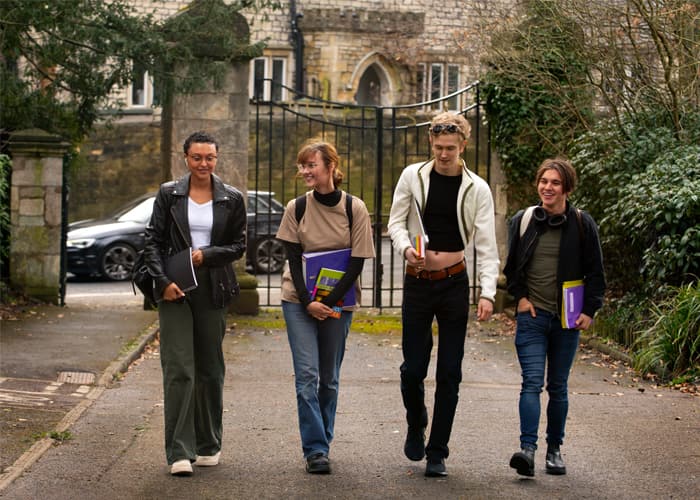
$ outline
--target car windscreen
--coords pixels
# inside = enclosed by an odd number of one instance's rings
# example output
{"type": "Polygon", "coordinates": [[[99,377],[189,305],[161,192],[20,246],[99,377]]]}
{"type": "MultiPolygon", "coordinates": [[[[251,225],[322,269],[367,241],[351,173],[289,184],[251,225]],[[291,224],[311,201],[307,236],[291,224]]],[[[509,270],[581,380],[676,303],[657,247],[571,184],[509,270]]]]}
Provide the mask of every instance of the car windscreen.
{"type": "Polygon", "coordinates": [[[150,219],[152,213],[155,197],[151,197],[146,199],[121,215],[116,219],[120,222],[140,222],[146,224],[150,219]]]}

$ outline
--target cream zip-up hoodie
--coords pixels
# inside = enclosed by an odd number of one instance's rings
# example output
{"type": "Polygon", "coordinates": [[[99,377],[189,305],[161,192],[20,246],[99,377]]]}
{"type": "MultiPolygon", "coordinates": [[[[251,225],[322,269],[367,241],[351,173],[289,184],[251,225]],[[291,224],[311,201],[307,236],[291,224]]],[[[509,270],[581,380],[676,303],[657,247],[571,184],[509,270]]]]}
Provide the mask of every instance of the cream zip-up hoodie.
{"type": "MultiPolygon", "coordinates": [[[[468,170],[462,159],[462,179],[457,198],[457,212],[460,235],[466,249],[472,238],[476,250],[478,279],[481,287],[481,297],[494,301],[495,297],[499,270],[499,260],[495,232],[495,219],[493,198],[488,184],[476,174],[468,170]]],[[[405,249],[412,246],[412,236],[418,233],[420,228],[416,204],[413,200],[417,201],[421,213],[424,211],[430,184],[430,174],[435,162],[431,160],[427,162],[411,164],[402,171],[394,192],[388,225],[388,231],[394,248],[403,258],[405,249]]]]}

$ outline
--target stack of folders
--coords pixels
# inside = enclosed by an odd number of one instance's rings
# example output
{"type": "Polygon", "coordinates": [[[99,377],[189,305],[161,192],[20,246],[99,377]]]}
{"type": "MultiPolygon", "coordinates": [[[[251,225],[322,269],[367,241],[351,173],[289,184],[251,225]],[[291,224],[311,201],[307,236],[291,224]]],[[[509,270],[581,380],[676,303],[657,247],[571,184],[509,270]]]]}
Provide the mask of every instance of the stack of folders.
{"type": "Polygon", "coordinates": [[[565,281],[562,286],[562,301],[561,320],[562,328],[567,329],[571,329],[575,328],[577,319],[582,312],[584,301],[584,284],[582,280],[576,280],[572,281],[565,281]]]}
{"type": "MultiPolygon", "coordinates": [[[[350,261],[351,253],[350,247],[344,249],[315,252],[311,252],[302,254],[302,265],[304,277],[307,289],[313,300],[321,301],[337,283],[346,271],[350,261]]],[[[339,309],[343,306],[352,306],[356,304],[355,286],[352,285],[341,301],[342,305],[339,309]]]]}

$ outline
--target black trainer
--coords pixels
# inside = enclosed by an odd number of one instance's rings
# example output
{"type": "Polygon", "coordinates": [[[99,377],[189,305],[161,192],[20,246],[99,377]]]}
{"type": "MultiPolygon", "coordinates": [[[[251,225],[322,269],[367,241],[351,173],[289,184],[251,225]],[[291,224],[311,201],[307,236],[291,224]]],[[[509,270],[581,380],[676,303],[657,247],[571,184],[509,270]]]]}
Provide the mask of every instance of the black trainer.
{"type": "Polygon", "coordinates": [[[306,472],[313,474],[328,474],[331,472],[329,459],[328,456],[322,453],[317,453],[306,458],[306,472]]]}
{"type": "Polygon", "coordinates": [[[448,475],[446,467],[443,458],[429,458],[426,465],[425,474],[426,477],[445,477],[448,475]]]}
{"type": "Polygon", "coordinates": [[[534,467],[535,463],[534,461],[535,449],[530,447],[524,447],[519,451],[512,455],[510,462],[510,467],[516,469],[517,473],[524,476],[534,477],[534,467]]]}
{"type": "Polygon", "coordinates": [[[548,447],[546,457],[546,473],[553,475],[566,475],[566,469],[559,447],[548,447]]]}
{"type": "Polygon", "coordinates": [[[425,455],[425,427],[417,428],[409,426],[408,429],[404,449],[406,457],[413,461],[421,461],[425,455]]]}

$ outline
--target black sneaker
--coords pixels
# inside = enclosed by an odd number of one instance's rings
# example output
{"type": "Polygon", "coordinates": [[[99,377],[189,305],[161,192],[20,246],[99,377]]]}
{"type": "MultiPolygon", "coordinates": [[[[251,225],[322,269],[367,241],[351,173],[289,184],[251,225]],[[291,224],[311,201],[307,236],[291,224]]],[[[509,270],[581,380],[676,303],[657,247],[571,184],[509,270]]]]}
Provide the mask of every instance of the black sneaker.
{"type": "Polygon", "coordinates": [[[440,458],[429,458],[427,462],[425,473],[425,477],[445,477],[448,475],[444,461],[444,459],[440,458]]]}
{"type": "Polygon", "coordinates": [[[556,448],[548,448],[546,456],[546,473],[553,475],[566,475],[566,468],[562,458],[561,453],[558,447],[556,448]]]}
{"type": "Polygon", "coordinates": [[[516,469],[517,473],[524,476],[534,477],[534,459],[535,449],[530,447],[524,447],[519,451],[512,455],[510,462],[510,467],[516,469]]]}
{"type": "Polygon", "coordinates": [[[425,455],[425,427],[418,428],[409,426],[405,443],[404,450],[406,457],[413,461],[421,461],[425,455]]]}
{"type": "Polygon", "coordinates": [[[317,453],[306,458],[306,472],[313,474],[328,474],[331,472],[329,459],[328,456],[322,453],[317,453]]]}

